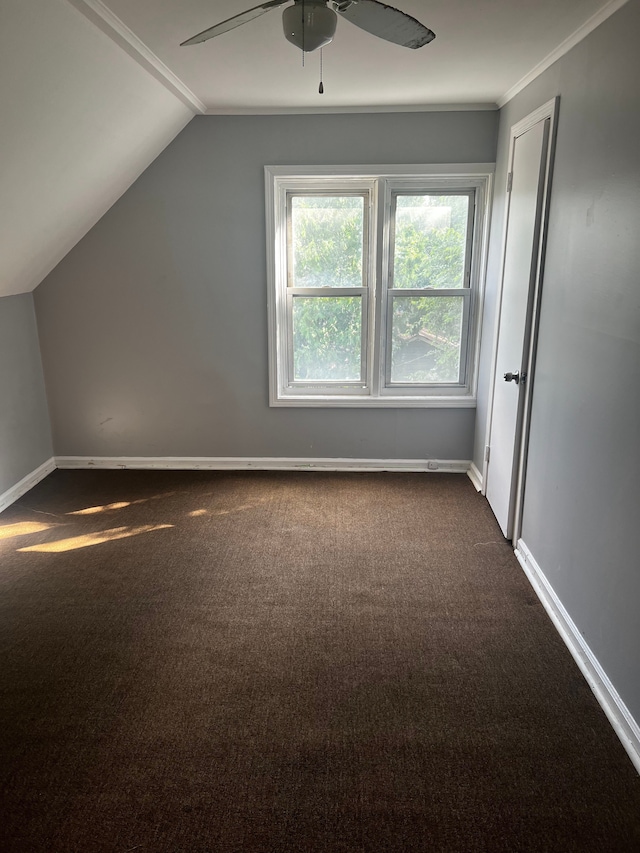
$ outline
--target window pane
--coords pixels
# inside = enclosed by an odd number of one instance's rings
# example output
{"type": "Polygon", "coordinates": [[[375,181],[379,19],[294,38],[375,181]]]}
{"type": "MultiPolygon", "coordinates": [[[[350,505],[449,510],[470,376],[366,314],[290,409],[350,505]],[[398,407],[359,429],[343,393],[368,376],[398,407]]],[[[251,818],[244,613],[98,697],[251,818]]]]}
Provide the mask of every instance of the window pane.
{"type": "Polygon", "coordinates": [[[392,327],[391,381],[405,383],[457,383],[459,379],[463,304],[463,297],[434,297],[397,297],[393,300],[392,327]]]}
{"type": "Polygon", "coordinates": [[[293,297],[293,346],[294,380],[360,381],[361,377],[361,297],[293,297]]]}
{"type": "Polygon", "coordinates": [[[393,267],[393,288],[460,288],[464,286],[465,255],[468,221],[469,197],[465,195],[453,196],[427,195],[398,195],[396,199],[395,236],[393,267]]]}
{"type": "Polygon", "coordinates": [[[360,196],[292,196],[291,201],[291,253],[292,273],[289,284],[296,287],[363,287],[363,275],[364,198],[360,196]]]}

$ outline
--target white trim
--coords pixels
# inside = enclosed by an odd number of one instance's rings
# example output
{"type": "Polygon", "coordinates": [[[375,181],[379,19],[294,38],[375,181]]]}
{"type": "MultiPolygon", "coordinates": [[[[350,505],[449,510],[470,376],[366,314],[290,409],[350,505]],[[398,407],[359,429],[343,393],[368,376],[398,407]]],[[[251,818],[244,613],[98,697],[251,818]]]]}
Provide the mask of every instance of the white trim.
{"type": "Polygon", "coordinates": [[[135,33],[100,0],[67,0],[74,7],[113,41],[166,88],[196,113],[205,114],[207,107],[146,45],[135,33]]]}
{"type": "Polygon", "coordinates": [[[51,457],[0,496],[0,512],[3,511],[56,469],[56,464],[55,459],[51,457]]]}
{"type": "MultiPolygon", "coordinates": [[[[554,123],[557,118],[558,107],[559,103],[559,96],[556,96],[545,103],[514,124],[511,129],[511,135],[513,139],[521,136],[531,129],[540,122],[548,118],[554,123]]],[[[514,163],[510,159],[509,168],[511,169],[514,163]]]]}
{"type": "Polygon", "coordinates": [[[497,99],[497,105],[500,109],[518,94],[559,59],[567,53],[606,20],[628,2],[628,0],[611,0],[593,15],[564,40],[517,82],[504,94],[497,99]]]}
{"type": "Polygon", "coordinates": [[[640,728],[621,698],[581,633],[564,606],[525,543],[520,539],[517,544],[515,554],[537,595],[584,676],[636,769],[640,774],[640,728]]]}
{"type": "Polygon", "coordinates": [[[429,178],[433,176],[442,181],[441,186],[448,187],[448,179],[468,178],[480,180],[494,174],[496,166],[495,162],[477,163],[409,164],[394,165],[386,164],[360,165],[298,165],[294,166],[268,165],[264,167],[266,181],[279,177],[294,180],[298,178],[330,177],[334,176],[358,179],[363,178],[429,178]]]}
{"type": "Polygon", "coordinates": [[[361,396],[354,394],[350,396],[334,397],[328,395],[322,396],[305,397],[301,394],[297,396],[291,395],[287,397],[270,396],[270,407],[296,407],[345,408],[446,408],[450,409],[467,408],[476,408],[478,399],[474,396],[427,396],[419,397],[382,395],[378,396],[361,396]]]}
{"type": "Polygon", "coordinates": [[[319,107],[311,106],[292,107],[264,106],[232,107],[208,107],[204,114],[211,116],[238,115],[313,115],[336,114],[370,114],[393,113],[436,112],[496,111],[498,107],[496,103],[481,102],[481,103],[406,104],[386,105],[364,105],[319,107]]]}
{"type": "Polygon", "coordinates": [[[478,492],[482,492],[483,484],[483,479],[482,475],[477,467],[473,461],[471,461],[467,474],[472,483],[478,492]]]}
{"type": "Polygon", "coordinates": [[[61,456],[55,458],[56,466],[61,469],[146,469],[169,470],[253,470],[312,471],[316,470],[333,471],[386,471],[467,473],[471,463],[467,460],[387,459],[343,458],[263,457],[97,457],[61,456]]]}

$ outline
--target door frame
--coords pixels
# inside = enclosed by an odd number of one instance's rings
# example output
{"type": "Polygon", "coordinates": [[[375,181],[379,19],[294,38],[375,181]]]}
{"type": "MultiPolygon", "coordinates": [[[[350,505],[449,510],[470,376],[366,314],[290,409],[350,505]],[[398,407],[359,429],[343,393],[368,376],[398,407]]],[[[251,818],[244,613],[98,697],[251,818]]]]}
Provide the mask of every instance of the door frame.
{"type": "MultiPolygon", "coordinates": [[[[513,168],[516,140],[541,121],[550,120],[543,188],[535,274],[529,296],[529,306],[524,344],[528,341],[526,357],[526,377],[522,419],[519,432],[516,436],[517,460],[517,470],[514,499],[515,505],[512,542],[516,543],[520,537],[529,439],[531,410],[543,275],[547,236],[550,196],[556,140],[557,123],[560,97],[556,96],[511,126],[508,158],[507,182],[513,168]]],[[[503,297],[505,266],[511,196],[510,190],[506,189],[499,279],[494,326],[487,414],[485,447],[490,449],[492,427],[500,325],[503,297]]],[[[485,448],[482,476],[482,494],[486,496],[488,472],[490,461],[485,448]]]]}

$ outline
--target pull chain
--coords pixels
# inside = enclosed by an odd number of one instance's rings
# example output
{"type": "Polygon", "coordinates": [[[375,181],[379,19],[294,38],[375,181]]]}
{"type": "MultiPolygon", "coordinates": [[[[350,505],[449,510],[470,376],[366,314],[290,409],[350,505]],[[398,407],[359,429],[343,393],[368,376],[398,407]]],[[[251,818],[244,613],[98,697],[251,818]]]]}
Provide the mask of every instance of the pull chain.
{"type": "Polygon", "coordinates": [[[319,94],[324,94],[323,75],[323,51],[321,47],[320,52],[320,73],[319,94]]]}

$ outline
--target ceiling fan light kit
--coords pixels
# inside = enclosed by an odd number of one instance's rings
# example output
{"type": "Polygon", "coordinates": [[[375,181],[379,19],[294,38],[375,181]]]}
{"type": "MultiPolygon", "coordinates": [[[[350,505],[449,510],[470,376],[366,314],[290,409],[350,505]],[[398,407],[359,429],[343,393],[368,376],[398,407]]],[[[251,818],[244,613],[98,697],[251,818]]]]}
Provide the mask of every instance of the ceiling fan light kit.
{"type": "Polygon", "coordinates": [[[299,49],[305,52],[312,52],[329,44],[333,39],[337,25],[337,14],[322,0],[299,0],[293,5],[284,9],[282,17],[285,38],[299,49]]]}

